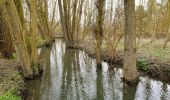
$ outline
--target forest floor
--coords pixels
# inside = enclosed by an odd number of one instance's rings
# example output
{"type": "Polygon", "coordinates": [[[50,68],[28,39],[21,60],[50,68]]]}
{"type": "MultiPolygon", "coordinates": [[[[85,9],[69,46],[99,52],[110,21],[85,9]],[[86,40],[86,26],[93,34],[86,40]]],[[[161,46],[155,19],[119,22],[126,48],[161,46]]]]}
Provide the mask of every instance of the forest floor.
{"type": "MultiPolygon", "coordinates": [[[[159,39],[153,40],[151,43],[151,39],[141,39],[138,45],[137,54],[137,64],[139,72],[142,72],[142,75],[147,75],[153,78],[163,81],[170,82],[170,44],[169,42],[166,49],[163,49],[164,40],[163,39],[159,39]]],[[[115,66],[117,64],[122,66],[123,64],[123,41],[120,41],[116,50],[116,55],[117,55],[114,59],[109,55],[112,53],[107,51],[105,42],[103,42],[102,49],[102,60],[103,60],[110,63],[110,64],[115,66]]],[[[95,57],[95,44],[94,39],[86,39],[85,41],[81,41],[78,46],[78,48],[82,49],[92,57],[95,57]]]]}
{"type": "Polygon", "coordinates": [[[21,95],[23,95],[22,92],[23,94],[25,89],[24,86],[24,81],[20,73],[19,74],[20,64],[14,60],[10,60],[0,59],[0,100],[19,100],[21,95]]]}

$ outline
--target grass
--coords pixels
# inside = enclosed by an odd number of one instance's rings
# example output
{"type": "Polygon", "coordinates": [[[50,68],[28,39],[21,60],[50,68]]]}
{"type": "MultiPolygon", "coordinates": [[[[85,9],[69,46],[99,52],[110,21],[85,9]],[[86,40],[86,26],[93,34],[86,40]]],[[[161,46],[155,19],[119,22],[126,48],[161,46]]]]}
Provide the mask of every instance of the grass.
{"type": "MultiPolygon", "coordinates": [[[[162,62],[166,63],[170,63],[170,44],[169,42],[166,49],[163,49],[164,41],[163,39],[158,39],[154,41],[154,42],[147,45],[139,49],[138,48],[138,53],[141,53],[149,57],[153,57],[161,61],[162,62]]],[[[141,43],[139,44],[142,45],[148,43],[150,40],[151,39],[142,39],[141,43]]]]}
{"type": "MultiPolygon", "coordinates": [[[[151,39],[147,38],[149,39],[141,39],[138,46],[139,48],[137,49],[137,53],[142,55],[143,56],[147,57],[148,58],[153,58],[157,59],[162,62],[165,63],[170,63],[170,41],[167,45],[167,48],[165,49],[163,49],[164,41],[164,39],[156,39],[151,43],[150,44],[151,39]]],[[[121,39],[121,41],[118,45],[117,50],[122,51],[123,51],[124,47],[123,45],[123,41],[121,39]]],[[[137,41],[138,43],[138,40],[137,41]]]]}
{"type": "Polygon", "coordinates": [[[2,95],[0,95],[0,100],[21,100],[21,98],[19,96],[15,95],[10,92],[8,92],[2,95]]]}
{"type": "MultiPolygon", "coordinates": [[[[157,39],[145,38],[141,38],[140,41],[137,39],[137,48],[138,48],[137,50],[138,58],[147,60],[151,60],[151,61],[155,59],[157,59],[155,60],[163,63],[170,64],[170,42],[168,42],[166,49],[163,49],[164,44],[165,40],[166,39],[161,38],[163,39],[157,39]],[[150,41],[152,40],[153,42],[150,41]]],[[[124,45],[123,40],[122,38],[118,45],[116,49],[116,51],[122,51],[123,53],[124,49],[124,45]]],[[[104,40],[102,46],[102,48],[103,52],[107,52],[105,53],[109,52],[107,50],[107,44],[104,40]]],[[[109,50],[112,51],[114,50],[109,50]]]]}

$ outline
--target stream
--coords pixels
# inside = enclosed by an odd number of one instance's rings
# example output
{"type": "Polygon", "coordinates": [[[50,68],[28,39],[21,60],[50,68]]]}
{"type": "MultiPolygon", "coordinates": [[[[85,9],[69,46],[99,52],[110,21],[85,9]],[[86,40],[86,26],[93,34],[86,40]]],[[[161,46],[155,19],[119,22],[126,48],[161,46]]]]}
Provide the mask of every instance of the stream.
{"type": "Polygon", "coordinates": [[[44,71],[42,77],[35,80],[28,81],[26,84],[26,88],[28,91],[28,96],[25,100],[170,100],[170,85],[166,84],[166,83],[145,77],[140,77],[140,82],[135,86],[128,86],[122,82],[121,78],[123,73],[121,68],[119,67],[114,68],[110,68],[108,63],[102,61],[102,69],[96,69],[95,59],[91,58],[84,52],[79,50],[69,49],[65,49],[65,44],[62,39],[57,39],[51,48],[42,48],[38,50],[39,54],[39,58],[42,62],[40,64],[44,71]]]}

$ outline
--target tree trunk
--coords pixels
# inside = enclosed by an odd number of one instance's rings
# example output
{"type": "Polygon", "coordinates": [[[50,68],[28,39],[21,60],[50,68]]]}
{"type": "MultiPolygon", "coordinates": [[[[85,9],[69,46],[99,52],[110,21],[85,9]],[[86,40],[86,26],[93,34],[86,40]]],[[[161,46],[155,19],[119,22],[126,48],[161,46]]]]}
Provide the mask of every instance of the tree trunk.
{"type": "Polygon", "coordinates": [[[24,72],[24,75],[27,76],[32,75],[33,73],[31,66],[30,58],[29,57],[26,47],[25,43],[22,41],[24,41],[22,37],[22,28],[19,16],[18,15],[16,7],[13,0],[4,0],[5,5],[7,13],[7,15],[6,13],[4,17],[7,18],[8,18],[9,25],[10,25],[13,31],[12,35],[11,33],[11,37],[12,37],[14,41],[13,43],[15,47],[17,55],[18,55],[19,60],[21,64],[21,66],[24,72]]]}
{"type": "Polygon", "coordinates": [[[101,67],[102,63],[101,56],[101,47],[102,43],[103,31],[103,27],[102,27],[104,19],[104,4],[105,0],[98,0],[97,5],[98,11],[98,15],[96,19],[97,25],[96,29],[97,28],[95,35],[96,33],[96,62],[98,67],[101,67]]]}
{"type": "Polygon", "coordinates": [[[66,29],[64,16],[63,13],[63,9],[62,5],[61,0],[58,0],[59,11],[60,13],[60,18],[61,22],[62,30],[64,36],[64,40],[67,41],[68,40],[67,37],[67,33],[66,29]]]}
{"type": "Polygon", "coordinates": [[[126,81],[136,81],[138,77],[137,69],[136,64],[136,37],[135,33],[136,29],[135,22],[135,0],[124,0],[124,4],[125,16],[125,27],[124,44],[124,64],[123,69],[124,73],[123,76],[126,81]]]}
{"type": "Polygon", "coordinates": [[[169,27],[167,36],[163,47],[165,49],[167,45],[170,40],[170,0],[168,0],[168,27],[169,27]]]}
{"type": "Polygon", "coordinates": [[[78,30],[80,26],[80,22],[82,21],[78,21],[82,18],[80,17],[82,12],[81,9],[82,11],[82,5],[80,5],[84,2],[82,0],[82,3],[78,5],[79,1],[78,3],[79,0],[63,0],[63,2],[60,0],[58,0],[58,4],[60,15],[62,29],[64,37],[64,39],[66,42],[66,47],[71,48],[75,48],[76,46],[76,40],[78,39],[76,35],[77,35],[77,28],[78,30]],[[80,10],[77,9],[80,8],[80,10]],[[79,16],[76,16],[77,15],[79,16]]]}
{"type": "Polygon", "coordinates": [[[6,22],[3,17],[3,10],[2,9],[4,8],[0,7],[0,52],[1,52],[3,57],[9,59],[13,57],[14,47],[12,44],[11,35],[10,37],[11,30],[6,23],[6,22]]]}
{"type": "Polygon", "coordinates": [[[37,21],[36,10],[35,6],[36,4],[35,0],[30,0],[31,8],[30,6],[31,10],[30,8],[31,22],[31,61],[33,65],[37,65],[37,50],[36,45],[37,43],[36,38],[37,34],[36,36],[37,32],[36,34],[37,30],[37,21]]]}

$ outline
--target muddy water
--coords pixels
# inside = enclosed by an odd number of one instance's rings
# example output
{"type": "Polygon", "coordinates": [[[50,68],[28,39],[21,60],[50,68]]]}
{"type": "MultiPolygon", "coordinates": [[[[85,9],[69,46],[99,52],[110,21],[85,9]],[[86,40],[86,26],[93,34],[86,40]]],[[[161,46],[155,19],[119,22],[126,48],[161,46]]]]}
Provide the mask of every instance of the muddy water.
{"type": "Polygon", "coordinates": [[[65,48],[65,43],[61,40],[56,40],[56,41],[52,48],[43,48],[39,50],[41,62],[41,66],[44,70],[43,75],[41,78],[31,81],[27,82],[28,96],[27,100],[170,100],[170,85],[166,84],[162,82],[151,79],[147,77],[140,77],[140,81],[137,86],[128,87],[121,81],[122,73],[122,69],[118,68],[110,69],[109,65],[105,62],[102,63],[103,67],[99,70],[96,69],[96,65],[95,60],[91,58],[86,54],[82,51],[74,50],[69,50],[65,48]]]}

